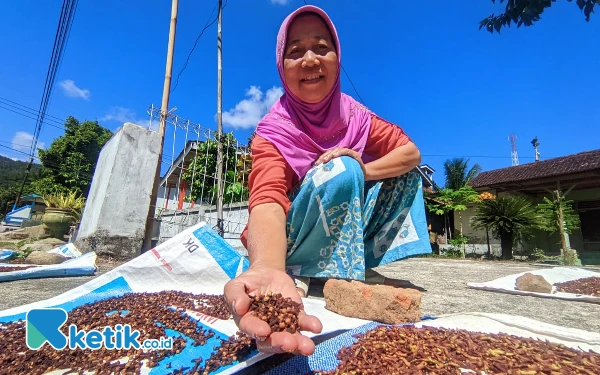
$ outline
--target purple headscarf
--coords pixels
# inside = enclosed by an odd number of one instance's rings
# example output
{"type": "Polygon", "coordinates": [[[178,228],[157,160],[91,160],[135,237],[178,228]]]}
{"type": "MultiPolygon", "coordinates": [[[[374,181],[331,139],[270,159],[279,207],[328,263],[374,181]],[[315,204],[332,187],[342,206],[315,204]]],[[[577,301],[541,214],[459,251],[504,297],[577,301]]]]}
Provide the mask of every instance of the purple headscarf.
{"type": "Polygon", "coordinates": [[[327,14],[320,8],[313,6],[303,6],[288,16],[281,26],[277,39],[276,60],[279,73],[285,92],[283,96],[276,102],[257,126],[256,134],[272,142],[290,165],[301,180],[319,156],[327,150],[339,147],[351,149],[357,152],[362,156],[370,129],[372,112],[347,95],[342,93],[340,88],[341,50],[338,36],[335,27],[327,14]],[[312,104],[301,101],[289,89],[284,77],[284,53],[289,26],[295,17],[306,12],[316,14],[322,18],[328,27],[335,42],[338,59],[338,71],[335,83],[331,91],[321,102],[312,104]]]}

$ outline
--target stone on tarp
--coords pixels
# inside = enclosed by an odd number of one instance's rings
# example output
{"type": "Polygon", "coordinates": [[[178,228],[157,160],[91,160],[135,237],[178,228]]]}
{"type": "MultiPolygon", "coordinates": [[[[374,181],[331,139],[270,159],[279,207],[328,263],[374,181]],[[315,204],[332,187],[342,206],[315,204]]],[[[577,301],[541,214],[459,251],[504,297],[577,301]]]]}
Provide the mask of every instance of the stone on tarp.
{"type": "Polygon", "coordinates": [[[539,275],[535,275],[531,273],[526,273],[516,279],[516,289],[520,291],[536,292],[541,293],[552,293],[552,286],[543,276],[539,275]]]}
{"type": "Polygon", "coordinates": [[[33,251],[46,251],[44,252],[54,249],[67,243],[54,238],[46,238],[32,243],[26,244],[21,247],[22,250],[29,248],[33,251]]]}
{"type": "Polygon", "coordinates": [[[130,259],[140,254],[144,238],[146,222],[150,206],[150,200],[156,169],[159,161],[158,156],[161,145],[161,138],[158,133],[131,123],[125,123],[106,144],[101,151],[75,243],[76,247],[83,253],[94,251],[99,255],[107,255],[119,259],[130,259]]]}
{"type": "Polygon", "coordinates": [[[24,263],[29,264],[42,265],[46,265],[59,264],[69,259],[61,255],[52,253],[48,253],[44,251],[33,251],[26,257],[24,263]]]}
{"type": "Polygon", "coordinates": [[[416,322],[420,320],[421,314],[420,308],[421,294],[418,290],[401,288],[383,285],[370,285],[357,281],[351,281],[330,279],[325,284],[323,291],[327,309],[344,316],[375,321],[387,324],[398,324],[416,322]]]}

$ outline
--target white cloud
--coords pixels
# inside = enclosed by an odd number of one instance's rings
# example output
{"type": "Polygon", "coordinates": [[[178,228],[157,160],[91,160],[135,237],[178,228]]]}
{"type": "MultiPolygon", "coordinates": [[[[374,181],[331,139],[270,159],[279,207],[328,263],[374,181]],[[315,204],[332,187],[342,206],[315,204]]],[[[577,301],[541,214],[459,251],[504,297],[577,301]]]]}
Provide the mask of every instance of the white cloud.
{"type": "Polygon", "coordinates": [[[136,112],[131,109],[118,106],[111,108],[109,112],[103,117],[98,121],[111,121],[118,122],[122,124],[129,122],[133,123],[140,126],[154,130],[158,130],[158,119],[152,122],[152,126],[150,128],[150,120],[146,119],[138,118],[136,112]]]}
{"type": "Polygon", "coordinates": [[[76,86],[75,82],[72,80],[66,80],[59,82],[60,87],[62,88],[63,92],[66,96],[85,99],[85,100],[89,100],[91,94],[90,90],[86,89],[82,89],[76,86]]]}
{"type": "MultiPolygon", "coordinates": [[[[18,131],[12,139],[12,143],[11,147],[16,150],[23,152],[30,152],[34,136],[28,132],[18,131]]],[[[45,143],[38,140],[36,147],[36,149],[45,149],[45,143]]]]}
{"type": "Polygon", "coordinates": [[[255,127],[262,118],[270,109],[273,104],[285,93],[281,87],[271,87],[264,95],[259,86],[251,86],[244,95],[248,98],[242,100],[232,109],[223,113],[223,123],[237,129],[240,128],[250,128],[255,127]]]}
{"type": "Polygon", "coordinates": [[[288,2],[289,4],[289,0],[271,0],[272,5],[273,4],[286,5],[288,2]]]}

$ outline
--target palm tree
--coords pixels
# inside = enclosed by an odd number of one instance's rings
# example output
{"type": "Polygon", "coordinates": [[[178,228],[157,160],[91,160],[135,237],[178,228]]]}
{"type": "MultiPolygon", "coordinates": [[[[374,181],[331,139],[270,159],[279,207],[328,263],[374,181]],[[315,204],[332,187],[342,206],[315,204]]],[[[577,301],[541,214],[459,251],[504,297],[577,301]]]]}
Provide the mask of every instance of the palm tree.
{"type": "Polygon", "coordinates": [[[481,171],[480,165],[476,163],[471,169],[468,169],[469,159],[461,158],[455,158],[444,161],[444,170],[446,179],[445,188],[450,189],[457,190],[465,186],[471,182],[481,171]]]}
{"type": "Polygon", "coordinates": [[[514,244],[530,236],[532,230],[540,226],[540,218],[535,208],[530,201],[525,198],[518,196],[507,196],[482,201],[476,209],[476,213],[471,220],[471,224],[474,228],[481,229],[489,229],[495,237],[500,239],[503,259],[512,259],[512,249],[514,244]]]}

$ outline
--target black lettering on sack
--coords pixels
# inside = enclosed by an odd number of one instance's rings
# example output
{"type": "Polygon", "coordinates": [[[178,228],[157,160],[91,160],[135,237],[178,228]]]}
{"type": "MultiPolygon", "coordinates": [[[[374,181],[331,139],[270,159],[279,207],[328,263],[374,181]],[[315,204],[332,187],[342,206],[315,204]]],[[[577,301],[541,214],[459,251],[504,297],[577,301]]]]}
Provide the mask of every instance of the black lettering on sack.
{"type": "Polygon", "coordinates": [[[191,237],[183,244],[190,253],[192,253],[198,249],[199,247],[198,245],[194,243],[193,239],[191,237]]]}

